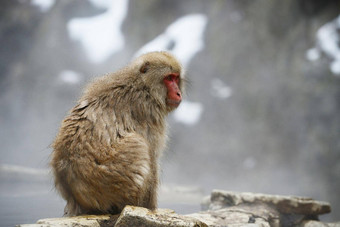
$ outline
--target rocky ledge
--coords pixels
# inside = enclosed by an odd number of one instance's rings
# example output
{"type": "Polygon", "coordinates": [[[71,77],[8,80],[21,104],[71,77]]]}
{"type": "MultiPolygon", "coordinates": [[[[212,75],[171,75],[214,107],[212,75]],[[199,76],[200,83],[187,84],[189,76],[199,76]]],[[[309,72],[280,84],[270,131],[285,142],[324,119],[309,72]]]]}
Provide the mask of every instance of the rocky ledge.
{"type": "Polygon", "coordinates": [[[204,199],[202,205],[203,211],[187,215],[180,215],[169,209],[159,209],[152,211],[142,207],[126,206],[120,215],[103,215],[97,216],[93,215],[72,217],[43,219],[39,220],[36,224],[27,224],[19,225],[19,227],[47,227],[66,226],[89,227],[94,227],[113,226],[117,227],[140,226],[161,227],[165,226],[178,227],[222,226],[235,227],[247,226],[248,227],[267,227],[291,226],[314,227],[319,226],[336,227],[340,227],[340,222],[334,223],[323,223],[318,220],[318,216],[324,214],[331,212],[331,207],[329,203],[315,200],[303,197],[271,195],[250,193],[242,193],[218,190],[214,190],[211,195],[204,199]]]}

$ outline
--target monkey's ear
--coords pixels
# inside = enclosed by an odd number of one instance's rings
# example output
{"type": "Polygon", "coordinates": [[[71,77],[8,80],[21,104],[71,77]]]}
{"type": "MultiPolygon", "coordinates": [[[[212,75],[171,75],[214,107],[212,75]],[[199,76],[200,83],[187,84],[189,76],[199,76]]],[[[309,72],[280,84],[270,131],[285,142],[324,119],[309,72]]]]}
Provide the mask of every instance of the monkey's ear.
{"type": "Polygon", "coordinates": [[[149,70],[150,66],[150,64],[148,61],[146,62],[141,66],[139,70],[141,73],[145,73],[149,70]]]}

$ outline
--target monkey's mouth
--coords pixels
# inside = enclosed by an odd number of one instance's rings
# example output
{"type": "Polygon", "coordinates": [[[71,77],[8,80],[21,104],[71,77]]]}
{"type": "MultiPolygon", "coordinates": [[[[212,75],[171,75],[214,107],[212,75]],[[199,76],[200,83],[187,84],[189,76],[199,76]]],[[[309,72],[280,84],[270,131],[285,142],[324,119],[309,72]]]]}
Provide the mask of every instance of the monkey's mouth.
{"type": "Polygon", "coordinates": [[[181,100],[179,100],[167,99],[167,105],[171,106],[172,107],[178,107],[181,102],[181,100]]]}

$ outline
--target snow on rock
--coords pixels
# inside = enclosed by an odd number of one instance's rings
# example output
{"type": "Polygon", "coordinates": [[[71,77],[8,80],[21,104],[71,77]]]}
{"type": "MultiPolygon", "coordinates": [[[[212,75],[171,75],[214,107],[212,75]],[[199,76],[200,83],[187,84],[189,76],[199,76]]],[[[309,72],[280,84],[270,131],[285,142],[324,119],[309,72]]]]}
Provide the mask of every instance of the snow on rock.
{"type": "Polygon", "coordinates": [[[311,49],[307,51],[306,56],[308,60],[314,61],[319,59],[320,53],[321,52],[328,56],[332,61],[330,64],[330,69],[332,73],[336,75],[340,75],[340,44],[339,46],[340,39],[340,35],[339,31],[340,27],[340,14],[337,18],[332,21],[327,23],[318,29],[316,36],[317,42],[316,47],[311,49]]]}
{"type": "Polygon", "coordinates": [[[182,63],[185,68],[198,51],[199,52],[204,48],[203,35],[207,22],[207,16],[200,14],[191,14],[180,18],[173,23],[169,25],[165,32],[161,34],[153,40],[148,43],[141,48],[135,55],[136,57],[147,52],[154,51],[164,51],[164,50],[172,52],[182,63]]]}
{"type": "Polygon", "coordinates": [[[174,117],[176,121],[187,125],[192,125],[196,124],[199,120],[201,116],[203,109],[203,105],[200,103],[196,102],[182,101],[182,102],[174,114],[174,117]]]}
{"type": "Polygon", "coordinates": [[[81,42],[89,59],[96,64],[104,61],[113,54],[123,49],[125,44],[124,37],[121,31],[121,26],[127,14],[128,0],[114,0],[116,1],[102,0],[98,1],[90,0],[96,7],[103,8],[107,8],[106,12],[100,15],[88,18],[76,18],[69,21],[67,26],[70,37],[75,40],[81,42]]]}
{"type": "Polygon", "coordinates": [[[213,78],[211,81],[211,94],[216,97],[221,99],[225,99],[231,96],[232,95],[232,91],[230,87],[226,85],[225,85],[223,81],[217,78],[213,78]]]}
{"type": "Polygon", "coordinates": [[[51,7],[55,4],[55,0],[32,0],[31,3],[39,8],[42,12],[46,12],[50,10],[51,7]]]}
{"type": "Polygon", "coordinates": [[[63,82],[69,84],[77,84],[82,80],[82,76],[78,73],[74,71],[70,70],[63,70],[59,75],[59,79],[63,82]]]}

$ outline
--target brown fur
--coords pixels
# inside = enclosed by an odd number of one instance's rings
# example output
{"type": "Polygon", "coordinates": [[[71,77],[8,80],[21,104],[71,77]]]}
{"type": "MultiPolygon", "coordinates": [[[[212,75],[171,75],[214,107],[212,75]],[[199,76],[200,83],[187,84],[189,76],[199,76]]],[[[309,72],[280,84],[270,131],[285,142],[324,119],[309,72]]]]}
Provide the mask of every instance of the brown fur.
{"type": "MultiPolygon", "coordinates": [[[[135,205],[153,209],[157,206],[158,168],[158,159],[165,145],[166,137],[166,127],[165,116],[175,108],[166,104],[167,90],[163,83],[163,77],[170,73],[182,73],[180,64],[172,55],[166,52],[153,52],[141,56],[126,67],[116,72],[97,79],[88,86],[77,104],[63,121],[59,132],[53,144],[53,150],[51,164],[54,174],[56,187],[66,201],[65,214],[69,216],[84,214],[119,213],[127,205],[135,205]]],[[[178,87],[183,88],[182,79],[178,87]]]]}

